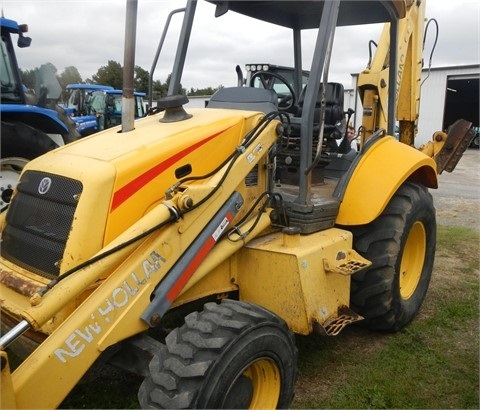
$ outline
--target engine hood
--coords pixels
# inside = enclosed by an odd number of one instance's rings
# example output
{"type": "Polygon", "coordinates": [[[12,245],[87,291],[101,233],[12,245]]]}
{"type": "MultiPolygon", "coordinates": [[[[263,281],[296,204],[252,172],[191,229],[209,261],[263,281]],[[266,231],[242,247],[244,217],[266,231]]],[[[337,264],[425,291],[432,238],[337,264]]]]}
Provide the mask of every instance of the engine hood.
{"type": "Polygon", "coordinates": [[[96,223],[105,227],[104,243],[107,243],[133,223],[164,198],[166,190],[187,176],[202,176],[212,171],[226,159],[236,148],[249,130],[255,125],[263,114],[249,111],[204,108],[188,110],[193,116],[187,120],[170,123],[159,122],[163,113],[136,121],[134,130],[122,134],[120,127],[115,127],[67,145],[49,153],[29,163],[25,169],[38,170],[80,181],[85,190],[83,196],[88,196],[95,201],[107,204],[104,209],[97,208],[95,217],[96,223]]]}

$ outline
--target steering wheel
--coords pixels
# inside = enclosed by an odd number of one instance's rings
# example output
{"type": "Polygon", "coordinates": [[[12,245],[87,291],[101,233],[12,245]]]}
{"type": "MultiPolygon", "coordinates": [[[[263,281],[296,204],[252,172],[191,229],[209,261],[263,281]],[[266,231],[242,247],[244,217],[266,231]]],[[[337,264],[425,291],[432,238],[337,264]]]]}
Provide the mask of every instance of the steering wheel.
{"type": "Polygon", "coordinates": [[[253,86],[255,80],[258,76],[264,88],[269,89],[273,89],[274,81],[268,81],[272,78],[276,78],[287,87],[289,94],[285,95],[280,98],[278,102],[279,110],[283,111],[287,111],[291,109],[296,103],[296,96],[294,91],[292,87],[286,79],[282,76],[274,72],[264,71],[256,71],[252,76],[250,80],[250,86],[253,86]]]}

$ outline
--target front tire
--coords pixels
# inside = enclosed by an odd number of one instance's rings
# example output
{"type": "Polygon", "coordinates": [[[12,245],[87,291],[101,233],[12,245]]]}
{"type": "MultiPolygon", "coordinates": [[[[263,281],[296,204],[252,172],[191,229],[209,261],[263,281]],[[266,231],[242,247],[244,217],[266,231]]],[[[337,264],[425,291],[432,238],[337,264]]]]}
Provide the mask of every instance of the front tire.
{"type": "Polygon", "coordinates": [[[207,303],[202,312],[194,312],[185,317],[185,324],[171,332],[166,339],[167,348],[152,359],[149,368],[150,375],[141,385],[138,396],[142,408],[213,408],[217,409],[230,408],[288,408],[292,400],[297,369],[297,351],[292,333],[288,329],[284,321],[272,313],[258,306],[248,303],[229,300],[223,300],[221,304],[207,303]]]}
{"type": "Polygon", "coordinates": [[[357,227],[352,230],[354,238],[354,248],[363,256],[372,261],[372,266],[368,269],[360,272],[352,277],[351,308],[366,318],[363,323],[370,329],[377,330],[398,331],[411,322],[418,312],[427,292],[433,268],[436,243],[436,220],[432,197],[426,187],[407,181],[394,195],[384,211],[376,220],[365,226],[357,227]]]}

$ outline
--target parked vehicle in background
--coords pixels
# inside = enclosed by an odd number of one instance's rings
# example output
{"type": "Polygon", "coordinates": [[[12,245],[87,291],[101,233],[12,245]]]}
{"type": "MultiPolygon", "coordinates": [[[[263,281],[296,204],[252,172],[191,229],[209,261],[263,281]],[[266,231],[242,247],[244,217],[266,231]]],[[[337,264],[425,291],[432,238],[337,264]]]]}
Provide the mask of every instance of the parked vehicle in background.
{"type": "MultiPolygon", "coordinates": [[[[98,131],[122,124],[121,123],[122,111],[122,90],[104,90],[102,91],[93,91],[89,106],[89,114],[96,116],[98,131]]],[[[135,106],[135,119],[141,118],[145,115],[144,98],[146,94],[142,92],[134,92],[135,106]]]]}
{"type": "Polygon", "coordinates": [[[0,210],[5,209],[8,204],[19,177],[20,172],[29,161],[55,148],[77,139],[79,135],[73,122],[57,103],[61,88],[52,70],[47,64],[40,67],[36,90],[30,92],[22,83],[21,75],[18,65],[12,39],[12,35],[18,36],[17,46],[21,48],[29,47],[32,39],[23,35],[29,30],[26,24],[20,25],[15,21],[0,16],[1,36],[0,78],[1,82],[1,145],[0,210]]]}
{"type": "Polygon", "coordinates": [[[480,127],[472,127],[473,131],[474,131],[474,135],[471,141],[470,146],[472,148],[477,148],[477,150],[480,146],[480,127]]]}
{"type": "MultiPolygon", "coordinates": [[[[122,100],[122,90],[115,90],[112,86],[88,84],[69,84],[67,87],[68,97],[65,109],[75,123],[78,131],[82,137],[84,137],[105,129],[121,124],[122,100]]],[[[144,101],[145,93],[135,92],[135,118],[138,119],[145,115],[144,101]]]]}
{"type": "Polygon", "coordinates": [[[79,84],[68,84],[66,87],[67,98],[65,103],[64,108],[68,115],[75,117],[80,116],[87,115],[88,109],[88,102],[90,98],[93,91],[102,90],[112,90],[115,88],[107,85],[87,84],[77,83],[79,84]]]}

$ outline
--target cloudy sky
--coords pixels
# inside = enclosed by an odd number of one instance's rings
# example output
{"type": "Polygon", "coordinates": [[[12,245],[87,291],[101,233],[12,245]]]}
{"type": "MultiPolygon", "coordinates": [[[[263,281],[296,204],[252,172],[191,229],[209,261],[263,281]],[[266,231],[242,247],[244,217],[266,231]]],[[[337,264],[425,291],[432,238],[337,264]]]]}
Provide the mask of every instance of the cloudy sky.
{"type": "MultiPolygon", "coordinates": [[[[60,74],[67,66],[76,66],[84,80],[90,77],[110,60],[123,64],[126,0],[0,0],[3,15],[20,23],[28,23],[32,44],[30,48],[18,50],[19,65],[23,69],[32,69],[48,62],[52,63],[60,74]]],[[[232,12],[219,19],[213,18],[214,7],[210,4],[199,1],[190,47],[187,56],[182,84],[186,89],[236,85],[235,66],[253,62],[267,62],[283,65],[292,65],[291,34],[285,29],[271,28],[267,31],[232,12]]],[[[480,63],[480,4],[479,0],[427,0],[426,17],[435,19],[439,26],[439,37],[432,63],[433,67],[480,63]]],[[[360,27],[337,29],[334,52],[329,80],[341,82],[348,86],[352,83],[350,74],[363,70],[368,60],[368,41],[378,39],[381,28],[378,24],[360,27]]],[[[169,12],[184,5],[183,0],[138,0],[136,51],[135,64],[149,71],[169,12]]],[[[164,81],[171,70],[178,31],[182,20],[178,15],[172,19],[170,34],[167,38],[153,79],[164,81]]],[[[430,24],[425,47],[424,59],[428,62],[435,35],[435,24],[430,24]]],[[[309,68],[311,55],[304,55],[304,68],[309,68]]],[[[305,45],[312,41],[312,33],[307,33],[303,39],[305,45]]]]}

